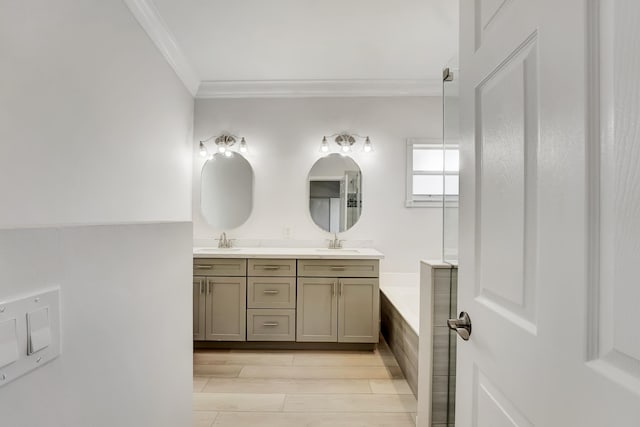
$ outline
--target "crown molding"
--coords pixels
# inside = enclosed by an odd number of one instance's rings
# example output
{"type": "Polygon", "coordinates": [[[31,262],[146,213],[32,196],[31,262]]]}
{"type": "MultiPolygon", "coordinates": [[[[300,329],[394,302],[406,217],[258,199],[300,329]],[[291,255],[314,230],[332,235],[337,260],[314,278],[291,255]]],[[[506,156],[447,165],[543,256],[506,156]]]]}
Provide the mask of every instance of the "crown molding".
{"type": "Polygon", "coordinates": [[[391,80],[350,80],[275,80],[253,81],[202,81],[195,98],[289,98],[312,97],[353,97],[418,96],[440,96],[442,89],[442,81],[438,79],[410,80],[391,80]]]}
{"type": "Polygon", "coordinates": [[[124,0],[134,16],[145,31],[168,62],[189,92],[194,96],[197,94],[200,83],[200,80],[182,52],[173,36],[160,15],[152,0],[124,0]]]}
{"type": "Polygon", "coordinates": [[[433,96],[441,96],[442,81],[438,79],[346,79],[324,80],[257,80],[235,81],[201,81],[175,40],[152,0],[123,0],[134,16],[191,94],[197,98],[285,98],[318,97],[433,96]]]}

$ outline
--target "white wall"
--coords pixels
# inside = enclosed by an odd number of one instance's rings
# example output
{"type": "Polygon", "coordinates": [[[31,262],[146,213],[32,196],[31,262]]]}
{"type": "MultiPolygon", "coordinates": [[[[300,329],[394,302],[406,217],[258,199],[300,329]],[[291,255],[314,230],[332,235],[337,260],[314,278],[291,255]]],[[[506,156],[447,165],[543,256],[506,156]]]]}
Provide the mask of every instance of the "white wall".
{"type": "MultiPolygon", "coordinates": [[[[288,228],[291,240],[321,240],[331,237],[312,222],[308,207],[307,174],[320,155],[319,149],[322,136],[341,131],[350,131],[370,136],[375,150],[371,153],[360,152],[353,154],[363,173],[363,214],[355,227],[339,236],[346,240],[371,240],[374,246],[387,256],[381,265],[382,272],[402,272],[419,273],[419,259],[440,257],[442,220],[440,208],[405,208],[405,140],[409,137],[440,137],[442,130],[440,98],[407,98],[324,98],[302,99],[196,99],[195,122],[195,144],[212,135],[227,131],[246,137],[250,150],[247,157],[255,172],[254,204],[253,213],[245,224],[234,230],[226,230],[231,238],[254,240],[276,240],[286,238],[288,228]]],[[[207,226],[200,213],[200,172],[204,161],[195,153],[194,158],[194,239],[215,238],[222,231],[207,226]]]]}
{"type": "Polygon", "coordinates": [[[121,0],[27,0],[19,2],[0,0],[0,295],[0,300],[55,284],[61,287],[62,353],[58,359],[0,388],[0,424],[10,426],[183,426],[191,424],[191,243],[192,239],[191,206],[193,100],[121,0]]]}
{"type": "Polygon", "coordinates": [[[191,425],[192,378],[191,291],[189,278],[192,273],[192,228],[190,223],[76,227],[18,230],[0,230],[0,299],[55,285],[60,285],[62,332],[61,355],[50,363],[0,388],[0,425],[10,427],[158,426],[171,427],[191,425]]]}
{"type": "Polygon", "coordinates": [[[187,142],[192,132],[193,116],[193,100],[121,0],[60,1],[32,0],[18,1],[0,0],[0,170],[3,176],[0,180],[0,227],[111,222],[190,220],[191,192],[185,192],[191,181],[191,144],[187,142]]]}

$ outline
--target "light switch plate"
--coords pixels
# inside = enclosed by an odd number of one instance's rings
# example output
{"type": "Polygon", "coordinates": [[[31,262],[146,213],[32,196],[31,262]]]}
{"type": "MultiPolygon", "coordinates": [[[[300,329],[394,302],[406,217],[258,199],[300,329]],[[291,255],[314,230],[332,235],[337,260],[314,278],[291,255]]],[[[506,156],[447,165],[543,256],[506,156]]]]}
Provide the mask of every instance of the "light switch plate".
{"type": "Polygon", "coordinates": [[[56,358],[60,353],[60,318],[59,287],[54,287],[32,294],[15,297],[11,299],[0,300],[0,387],[1,387],[56,358]],[[3,366],[3,346],[10,333],[6,332],[4,322],[10,323],[15,322],[15,334],[17,341],[18,359],[3,366]]]}
{"type": "Polygon", "coordinates": [[[18,340],[16,327],[17,323],[15,318],[0,322],[0,369],[18,360],[19,359],[18,340]]]}

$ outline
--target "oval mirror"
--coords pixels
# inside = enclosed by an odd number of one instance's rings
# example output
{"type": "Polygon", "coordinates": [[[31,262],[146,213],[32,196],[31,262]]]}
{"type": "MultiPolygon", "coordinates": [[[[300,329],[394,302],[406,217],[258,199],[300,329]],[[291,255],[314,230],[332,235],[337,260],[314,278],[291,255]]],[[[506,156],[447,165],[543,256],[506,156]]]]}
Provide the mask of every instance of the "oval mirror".
{"type": "Polygon", "coordinates": [[[362,177],[360,168],[352,158],[338,154],[331,154],[318,160],[312,167],[308,177],[309,187],[309,207],[311,216],[316,225],[328,232],[336,233],[348,230],[357,222],[360,217],[362,209],[362,177]]]}
{"type": "Polygon", "coordinates": [[[252,210],[253,186],[253,171],[251,165],[243,156],[234,152],[230,157],[217,153],[203,165],[201,179],[201,212],[208,224],[220,230],[225,230],[235,228],[243,224],[249,217],[252,210]]]}

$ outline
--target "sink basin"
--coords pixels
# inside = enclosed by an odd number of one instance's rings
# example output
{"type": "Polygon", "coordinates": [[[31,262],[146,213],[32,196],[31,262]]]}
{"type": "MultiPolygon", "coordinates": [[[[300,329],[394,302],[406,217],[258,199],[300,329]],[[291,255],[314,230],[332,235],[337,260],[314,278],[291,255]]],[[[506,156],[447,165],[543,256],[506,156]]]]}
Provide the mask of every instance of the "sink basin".
{"type": "Polygon", "coordinates": [[[323,248],[319,248],[315,250],[318,252],[325,253],[340,253],[351,254],[355,254],[359,253],[359,250],[355,249],[335,249],[323,248]]]}
{"type": "Polygon", "coordinates": [[[211,248],[199,248],[195,249],[196,254],[197,253],[205,253],[220,252],[220,251],[224,252],[233,251],[237,251],[241,249],[239,248],[221,248],[213,247],[211,248]]]}

